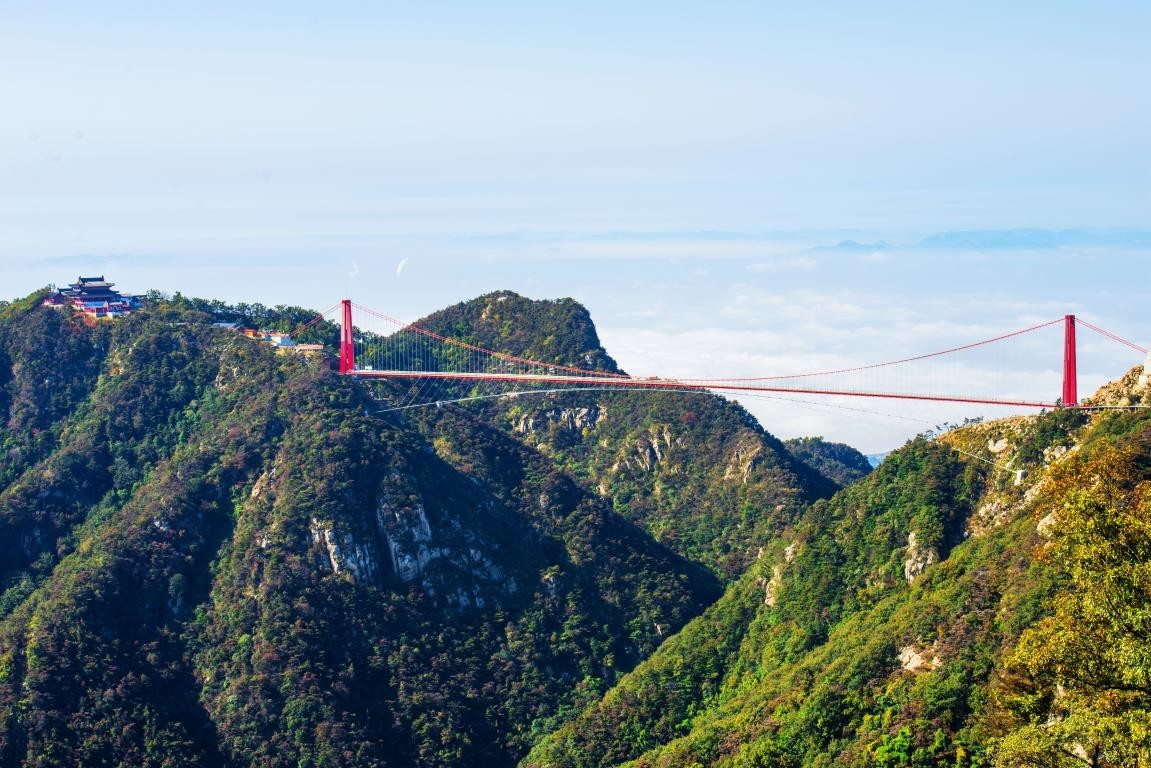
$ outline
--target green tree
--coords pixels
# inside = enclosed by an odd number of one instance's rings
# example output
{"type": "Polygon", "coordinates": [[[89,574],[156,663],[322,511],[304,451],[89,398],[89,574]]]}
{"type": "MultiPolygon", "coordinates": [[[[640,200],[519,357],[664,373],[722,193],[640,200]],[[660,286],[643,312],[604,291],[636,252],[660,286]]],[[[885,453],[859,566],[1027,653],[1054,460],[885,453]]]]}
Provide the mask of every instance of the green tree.
{"type": "Polygon", "coordinates": [[[1079,765],[1102,766],[1151,766],[1151,489],[1145,451],[1108,447],[1089,460],[1074,460],[1054,481],[1053,497],[1062,501],[1054,513],[1051,542],[1043,555],[1066,575],[1067,586],[1054,597],[1052,614],[1024,633],[1008,662],[1008,671],[1021,672],[1028,681],[1007,697],[1022,722],[999,743],[996,764],[1003,767],[1079,765]]]}

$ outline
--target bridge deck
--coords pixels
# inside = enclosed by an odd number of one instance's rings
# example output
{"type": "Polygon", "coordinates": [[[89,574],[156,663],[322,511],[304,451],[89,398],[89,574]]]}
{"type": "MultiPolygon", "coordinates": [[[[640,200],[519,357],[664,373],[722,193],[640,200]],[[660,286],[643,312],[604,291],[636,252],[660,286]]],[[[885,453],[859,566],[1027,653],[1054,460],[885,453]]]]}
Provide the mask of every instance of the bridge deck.
{"type": "Polygon", "coordinates": [[[411,379],[443,379],[463,381],[491,381],[554,384],[574,386],[616,387],[621,389],[702,390],[729,392],[810,394],[855,397],[968,403],[1037,408],[1056,408],[1058,403],[1025,400],[992,398],[976,398],[952,395],[913,394],[887,392],[765,385],[761,383],[740,383],[736,381],[684,381],[660,378],[629,378],[587,375],[549,374],[475,373],[440,371],[373,370],[355,369],[345,374],[363,378],[411,379]]]}

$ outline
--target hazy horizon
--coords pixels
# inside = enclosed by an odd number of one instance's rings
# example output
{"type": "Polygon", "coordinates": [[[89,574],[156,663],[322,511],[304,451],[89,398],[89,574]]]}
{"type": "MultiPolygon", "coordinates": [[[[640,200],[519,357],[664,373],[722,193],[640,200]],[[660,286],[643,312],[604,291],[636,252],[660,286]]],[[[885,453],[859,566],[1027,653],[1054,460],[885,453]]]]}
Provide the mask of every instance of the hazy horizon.
{"type": "MultiPolygon", "coordinates": [[[[970,4],[952,10],[900,2],[794,8],[751,3],[592,3],[570,8],[513,2],[425,4],[374,3],[160,6],[144,3],[11,2],[0,10],[0,86],[7,118],[0,121],[0,257],[8,299],[88,273],[105,273],[127,291],[155,289],[226,300],[327,307],[345,295],[407,320],[492,290],[509,289],[538,299],[571,296],[588,306],[610,353],[636,373],[691,376],[704,369],[746,375],[884,360],[979,339],[1072,312],[1146,345],[1151,219],[1151,103],[1142,92],[1151,75],[1151,6],[1137,2],[970,4]]],[[[888,416],[807,404],[746,401],[768,430],[785,437],[816,433],[876,452],[963,411],[906,405],[888,416]]],[[[1140,362],[1119,350],[1084,349],[1083,392],[1140,362]]],[[[1057,348],[1050,362],[1028,360],[1005,385],[1047,400],[1060,363],[1057,348]]]]}

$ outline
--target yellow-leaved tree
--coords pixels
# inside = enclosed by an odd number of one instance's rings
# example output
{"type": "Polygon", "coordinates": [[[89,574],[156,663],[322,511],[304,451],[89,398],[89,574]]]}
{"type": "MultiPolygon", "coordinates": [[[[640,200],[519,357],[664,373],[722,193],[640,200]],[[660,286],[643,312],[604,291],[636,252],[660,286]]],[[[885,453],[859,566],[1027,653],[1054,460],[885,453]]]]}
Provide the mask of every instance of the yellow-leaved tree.
{"type": "Polygon", "coordinates": [[[1105,447],[1088,459],[1072,458],[1053,475],[1047,497],[1054,505],[1049,543],[1042,554],[1065,580],[1053,599],[1051,615],[1026,630],[1006,662],[1002,678],[1016,680],[1002,699],[1014,716],[1014,726],[995,747],[995,761],[999,768],[1059,768],[1063,766],[1124,767],[1151,766],[1151,480],[1151,456],[1140,440],[1123,447],[1105,447]]]}

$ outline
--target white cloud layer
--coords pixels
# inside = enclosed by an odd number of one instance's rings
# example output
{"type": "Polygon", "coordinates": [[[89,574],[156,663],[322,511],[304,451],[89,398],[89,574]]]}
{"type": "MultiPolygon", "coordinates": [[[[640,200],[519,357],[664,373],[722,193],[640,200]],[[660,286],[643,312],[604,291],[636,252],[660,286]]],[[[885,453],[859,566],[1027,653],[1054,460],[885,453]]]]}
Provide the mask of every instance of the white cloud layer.
{"type": "MultiPolygon", "coordinates": [[[[4,274],[15,297],[49,282],[62,283],[81,273],[106,273],[126,291],[156,289],[228,300],[325,307],[343,297],[411,321],[438,309],[489,291],[510,289],[535,298],[573,297],[588,306],[606,348],[630,373],[691,378],[765,376],[866,365],[951,348],[1075,313],[1147,347],[1151,334],[1143,319],[1151,302],[1151,252],[1057,247],[1024,251],[891,248],[879,262],[866,253],[806,250],[850,238],[899,240],[885,233],[803,232],[753,236],[734,233],[643,232],[474,234],[439,237],[422,232],[317,234],[297,240],[286,237],[266,245],[206,238],[171,241],[168,251],[116,251],[107,256],[54,256],[20,260],[4,274]],[[768,262],[789,267],[767,270],[748,268],[768,262]],[[393,289],[402,274],[404,291],[393,289]]],[[[881,369],[862,376],[823,380],[828,388],[957,393],[1051,401],[1060,394],[1061,329],[1057,324],[1031,335],[928,365],[881,369]]],[[[815,433],[874,451],[889,449],[926,426],[980,414],[995,415],[1004,409],[777,394],[742,398],[769,430],[784,437],[815,433]]],[[[1139,355],[1089,332],[1080,331],[1080,391],[1085,393],[1142,361],[1139,355]]]]}

